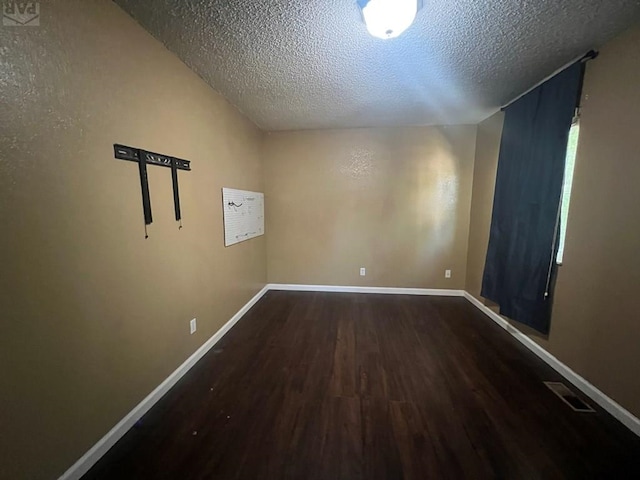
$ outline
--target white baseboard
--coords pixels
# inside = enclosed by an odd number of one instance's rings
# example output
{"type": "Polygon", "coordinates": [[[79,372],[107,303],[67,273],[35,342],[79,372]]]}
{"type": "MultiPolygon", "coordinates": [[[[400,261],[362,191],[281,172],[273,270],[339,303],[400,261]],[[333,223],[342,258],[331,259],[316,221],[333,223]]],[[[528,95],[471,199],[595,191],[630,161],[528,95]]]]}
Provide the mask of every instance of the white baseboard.
{"type": "Polygon", "coordinates": [[[58,479],[60,480],[73,480],[80,479],[119,439],[123,437],[132,426],[141,418],[210,350],[270,288],[266,286],[258,293],[233,316],[229,321],[208,340],[154,390],[132,410],[88,451],[58,479]]]}
{"type": "Polygon", "coordinates": [[[384,294],[407,295],[440,296],[448,296],[463,297],[465,292],[463,290],[441,289],[402,288],[388,287],[347,286],[312,285],[292,284],[268,284],[267,287],[271,290],[300,291],[326,292],[349,293],[371,293],[384,294]]]}
{"type": "Polygon", "coordinates": [[[630,412],[600,390],[531,339],[526,335],[516,328],[496,312],[492,310],[468,292],[464,292],[464,297],[485,314],[507,331],[530,350],[579,389],[586,395],[599,405],[638,436],[640,436],[640,420],[630,412]]]}

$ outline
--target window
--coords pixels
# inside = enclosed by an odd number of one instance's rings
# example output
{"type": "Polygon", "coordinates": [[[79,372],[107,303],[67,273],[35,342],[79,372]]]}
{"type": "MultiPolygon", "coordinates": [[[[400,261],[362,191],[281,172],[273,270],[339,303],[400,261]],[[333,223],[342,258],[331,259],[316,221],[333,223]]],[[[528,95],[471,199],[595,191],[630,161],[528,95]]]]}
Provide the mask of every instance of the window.
{"type": "Polygon", "coordinates": [[[580,129],[579,120],[576,118],[573,123],[570,130],[567,149],[562,193],[560,219],[559,245],[556,257],[556,262],[561,265],[563,260],[568,216],[573,179],[580,129]]]}

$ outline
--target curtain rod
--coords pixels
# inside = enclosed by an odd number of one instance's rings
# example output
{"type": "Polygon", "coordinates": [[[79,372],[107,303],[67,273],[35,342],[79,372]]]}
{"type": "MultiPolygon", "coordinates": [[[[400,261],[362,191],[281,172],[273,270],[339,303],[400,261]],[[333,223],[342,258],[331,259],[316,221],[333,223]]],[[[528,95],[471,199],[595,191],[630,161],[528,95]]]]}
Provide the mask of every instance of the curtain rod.
{"type": "Polygon", "coordinates": [[[580,62],[586,62],[594,59],[598,57],[599,51],[591,50],[586,53],[580,56],[575,58],[571,61],[555,71],[550,75],[546,77],[542,80],[536,84],[501,107],[502,112],[503,111],[512,104],[532,91],[567,68],[575,63],[580,62]]]}

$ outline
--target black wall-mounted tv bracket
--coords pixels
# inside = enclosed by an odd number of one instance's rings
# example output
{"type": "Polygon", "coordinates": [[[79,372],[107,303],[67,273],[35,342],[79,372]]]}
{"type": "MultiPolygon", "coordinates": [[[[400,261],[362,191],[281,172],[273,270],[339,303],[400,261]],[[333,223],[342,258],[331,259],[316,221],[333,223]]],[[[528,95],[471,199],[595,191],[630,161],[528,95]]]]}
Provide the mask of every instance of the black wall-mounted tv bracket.
{"type": "Polygon", "coordinates": [[[147,230],[147,226],[153,222],[147,170],[147,165],[156,165],[171,168],[173,189],[175,219],[179,224],[179,228],[182,228],[180,203],[178,181],[178,170],[182,170],[191,171],[190,161],[151,152],[136,148],[114,144],[114,150],[115,158],[134,162],[138,162],[145,226],[145,238],[148,238],[147,230]]]}

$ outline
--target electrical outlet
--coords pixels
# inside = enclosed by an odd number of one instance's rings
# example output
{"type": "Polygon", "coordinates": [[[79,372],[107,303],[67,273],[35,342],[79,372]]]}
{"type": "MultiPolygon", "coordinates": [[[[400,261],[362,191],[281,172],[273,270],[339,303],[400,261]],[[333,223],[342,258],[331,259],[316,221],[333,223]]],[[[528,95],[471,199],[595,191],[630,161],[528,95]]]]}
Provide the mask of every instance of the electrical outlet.
{"type": "Polygon", "coordinates": [[[451,278],[452,274],[451,270],[447,269],[446,271],[445,269],[445,278],[451,278]]]}
{"type": "Polygon", "coordinates": [[[366,276],[366,268],[362,267],[360,269],[360,276],[366,276]]]}
{"type": "Polygon", "coordinates": [[[196,332],[197,328],[196,318],[195,318],[190,321],[190,334],[194,334],[196,332]]]}

